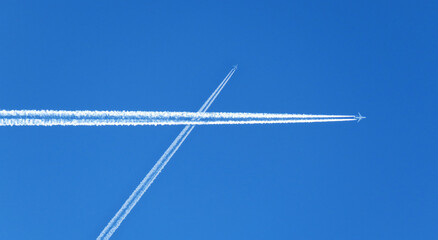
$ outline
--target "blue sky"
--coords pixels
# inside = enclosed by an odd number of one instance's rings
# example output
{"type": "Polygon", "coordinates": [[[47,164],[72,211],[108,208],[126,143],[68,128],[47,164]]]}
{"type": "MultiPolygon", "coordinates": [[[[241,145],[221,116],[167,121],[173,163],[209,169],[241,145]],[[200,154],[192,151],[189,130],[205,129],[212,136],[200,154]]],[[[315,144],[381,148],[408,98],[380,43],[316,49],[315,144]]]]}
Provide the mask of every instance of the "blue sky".
{"type": "MultiPolygon", "coordinates": [[[[202,126],[195,129],[165,169],[115,234],[114,239],[434,239],[438,236],[437,120],[438,4],[434,1],[214,1],[97,2],[8,1],[0,3],[0,109],[136,110],[197,111],[235,63],[240,67],[209,111],[333,114],[354,114],[359,111],[368,118],[360,123],[341,123],[252,126],[202,126]]],[[[0,129],[0,239],[94,239],[183,127],[166,127],[5,127],[0,129]]]]}

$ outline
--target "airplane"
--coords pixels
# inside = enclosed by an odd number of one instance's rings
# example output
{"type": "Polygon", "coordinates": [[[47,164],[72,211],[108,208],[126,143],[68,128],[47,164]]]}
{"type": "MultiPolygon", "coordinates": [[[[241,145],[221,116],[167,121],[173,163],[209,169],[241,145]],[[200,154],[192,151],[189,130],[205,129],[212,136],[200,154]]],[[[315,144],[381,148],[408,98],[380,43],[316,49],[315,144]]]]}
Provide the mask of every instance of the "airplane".
{"type": "Polygon", "coordinates": [[[357,119],[359,123],[362,119],[367,118],[363,116],[362,116],[359,112],[357,117],[356,115],[355,118],[356,119],[357,119]]]}

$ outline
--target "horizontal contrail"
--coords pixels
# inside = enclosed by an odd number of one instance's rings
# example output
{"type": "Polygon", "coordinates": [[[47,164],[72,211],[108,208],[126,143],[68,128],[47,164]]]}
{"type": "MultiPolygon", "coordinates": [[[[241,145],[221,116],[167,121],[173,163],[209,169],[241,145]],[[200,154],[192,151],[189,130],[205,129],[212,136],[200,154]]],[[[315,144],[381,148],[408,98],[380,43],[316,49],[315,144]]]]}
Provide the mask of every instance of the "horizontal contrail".
{"type": "Polygon", "coordinates": [[[18,117],[25,118],[257,118],[261,117],[278,118],[337,118],[335,117],[344,118],[355,117],[355,115],[325,115],[303,114],[267,113],[251,113],[239,112],[235,113],[231,112],[189,112],[167,111],[99,111],[77,110],[73,111],[59,110],[0,110],[0,118],[13,118],[11,117],[20,118],[18,117]]]}
{"type": "Polygon", "coordinates": [[[97,119],[85,119],[87,120],[77,119],[0,119],[0,126],[146,126],[169,125],[227,125],[250,124],[275,124],[298,123],[336,122],[351,121],[356,121],[356,118],[259,118],[255,119],[227,119],[199,120],[195,119],[191,120],[174,120],[160,119],[152,121],[143,121],[124,119],[97,119]]]}
{"type": "Polygon", "coordinates": [[[300,114],[283,114],[261,113],[241,113],[219,112],[214,113],[198,112],[159,112],[137,111],[69,111],[47,110],[0,110],[0,126],[135,126],[158,125],[217,125],[240,124],[257,124],[292,123],[330,122],[356,120],[355,115],[322,115],[300,114]]]}

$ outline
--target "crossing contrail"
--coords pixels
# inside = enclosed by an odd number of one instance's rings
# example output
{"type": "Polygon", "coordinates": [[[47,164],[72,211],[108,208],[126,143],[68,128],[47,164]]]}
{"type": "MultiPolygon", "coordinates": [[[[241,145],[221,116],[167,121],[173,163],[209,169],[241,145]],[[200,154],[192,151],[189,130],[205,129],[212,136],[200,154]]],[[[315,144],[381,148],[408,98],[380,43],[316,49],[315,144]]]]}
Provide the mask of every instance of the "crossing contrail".
{"type": "Polygon", "coordinates": [[[261,113],[241,113],[219,112],[205,113],[207,112],[158,112],[136,111],[74,111],[40,110],[0,110],[0,126],[127,126],[162,125],[201,125],[246,124],[265,124],[284,123],[315,122],[333,122],[333,119],[344,121],[343,119],[355,119],[355,115],[321,115],[299,114],[283,114],[261,113]]]}
{"type": "Polygon", "coordinates": [[[206,112],[237,69],[237,66],[232,68],[226,77],[197,112],[144,111],[98,111],[78,110],[74,111],[60,110],[0,110],[0,126],[132,126],[163,125],[186,125],[180,133],[153,167],[140,183],[96,239],[109,239],[117,229],[159,174],[193,129],[197,125],[224,125],[247,124],[277,124],[300,123],[334,122],[355,121],[359,119],[354,115],[328,115],[275,113],[215,112],[208,113],[206,112]]]}
{"type": "Polygon", "coordinates": [[[156,163],[132,193],[115,215],[101,232],[97,239],[109,239],[114,233],[150,186],[196,125],[224,125],[247,124],[277,124],[331,122],[358,121],[366,117],[351,115],[332,115],[294,114],[278,113],[214,112],[208,113],[206,112],[237,69],[237,65],[231,69],[231,70],[220,84],[197,112],[144,111],[98,111],[78,110],[74,111],[60,110],[0,110],[0,127],[3,126],[132,126],[165,125],[186,125],[183,129],[156,163]]]}
{"type": "MultiPolygon", "coordinates": [[[[186,125],[184,128],[160,158],[149,172],[144,178],[125,202],[116,214],[110,221],[103,230],[97,238],[98,239],[109,239],[117,229],[139,200],[165,166],[187,137],[196,125],[186,125]]],[[[237,69],[237,65],[231,69],[231,70],[225,78],[212,94],[202,106],[198,112],[206,112],[218,95],[237,69]]]]}

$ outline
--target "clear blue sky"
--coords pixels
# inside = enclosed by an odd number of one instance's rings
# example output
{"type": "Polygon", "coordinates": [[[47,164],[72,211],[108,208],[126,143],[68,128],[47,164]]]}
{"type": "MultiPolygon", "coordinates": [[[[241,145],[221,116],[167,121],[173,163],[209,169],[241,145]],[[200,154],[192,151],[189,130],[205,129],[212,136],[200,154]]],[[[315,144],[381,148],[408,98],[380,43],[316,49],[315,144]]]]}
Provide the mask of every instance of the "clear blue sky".
{"type": "MultiPolygon", "coordinates": [[[[266,126],[204,126],[196,128],[146,194],[114,235],[113,239],[438,239],[437,91],[438,61],[438,3],[432,1],[212,1],[134,1],[127,3],[116,1],[3,1],[0,6],[0,109],[133,110],[164,110],[197,111],[235,63],[239,68],[210,111],[334,114],[354,114],[359,111],[368,118],[360,123],[303,124],[266,126]]],[[[183,127],[0,127],[0,239],[94,239],[183,127]]]]}

